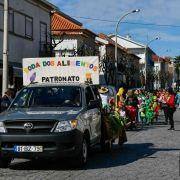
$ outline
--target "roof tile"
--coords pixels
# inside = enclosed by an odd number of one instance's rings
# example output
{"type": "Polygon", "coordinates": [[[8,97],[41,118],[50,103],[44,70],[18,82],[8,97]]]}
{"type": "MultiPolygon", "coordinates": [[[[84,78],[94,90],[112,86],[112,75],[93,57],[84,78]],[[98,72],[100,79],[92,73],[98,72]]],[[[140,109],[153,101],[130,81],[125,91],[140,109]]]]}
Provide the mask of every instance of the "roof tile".
{"type": "Polygon", "coordinates": [[[79,25],[73,22],[68,19],[57,13],[54,13],[52,17],[52,21],[51,25],[52,31],[55,30],[66,30],[64,29],[69,30],[78,29],[82,29],[82,26],[79,25]]]}

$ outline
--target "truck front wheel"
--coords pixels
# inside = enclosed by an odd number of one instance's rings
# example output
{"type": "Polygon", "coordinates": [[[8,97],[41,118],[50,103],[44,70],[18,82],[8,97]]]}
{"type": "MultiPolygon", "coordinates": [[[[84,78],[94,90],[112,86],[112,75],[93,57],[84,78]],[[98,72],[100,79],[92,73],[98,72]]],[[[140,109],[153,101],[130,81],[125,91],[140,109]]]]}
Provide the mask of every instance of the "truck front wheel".
{"type": "Polygon", "coordinates": [[[8,167],[10,164],[12,160],[12,158],[3,158],[5,157],[2,158],[1,156],[0,161],[0,168],[8,168],[8,167]]]}
{"type": "Polygon", "coordinates": [[[88,153],[88,144],[86,139],[84,138],[82,143],[81,148],[79,155],[77,159],[77,164],[80,168],[81,167],[87,163],[88,153]]]}

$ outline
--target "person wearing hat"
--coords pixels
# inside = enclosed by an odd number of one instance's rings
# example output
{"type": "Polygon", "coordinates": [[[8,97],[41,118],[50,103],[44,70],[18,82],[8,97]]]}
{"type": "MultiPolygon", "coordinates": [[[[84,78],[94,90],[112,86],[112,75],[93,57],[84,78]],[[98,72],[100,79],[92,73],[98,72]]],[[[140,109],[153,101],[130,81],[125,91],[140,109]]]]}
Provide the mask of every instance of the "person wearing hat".
{"type": "Polygon", "coordinates": [[[99,87],[101,88],[97,90],[99,91],[102,101],[102,105],[103,107],[108,106],[109,99],[108,94],[109,91],[108,88],[107,88],[103,86],[101,87],[99,87]]]}

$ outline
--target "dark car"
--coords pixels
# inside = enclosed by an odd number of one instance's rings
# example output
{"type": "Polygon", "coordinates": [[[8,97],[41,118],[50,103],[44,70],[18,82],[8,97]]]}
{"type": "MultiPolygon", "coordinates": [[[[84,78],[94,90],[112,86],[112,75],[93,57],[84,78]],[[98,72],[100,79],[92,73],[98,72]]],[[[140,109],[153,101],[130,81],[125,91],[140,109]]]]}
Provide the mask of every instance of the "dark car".
{"type": "Polygon", "coordinates": [[[0,115],[0,140],[1,150],[0,167],[7,167],[13,158],[25,158],[29,159],[40,158],[46,158],[71,157],[76,158],[76,162],[80,165],[86,164],[88,148],[100,142],[101,134],[101,115],[99,105],[99,101],[91,86],[87,85],[59,85],[55,84],[47,85],[40,84],[42,85],[35,84],[24,88],[19,92],[17,96],[8,109],[8,110],[0,115]]]}

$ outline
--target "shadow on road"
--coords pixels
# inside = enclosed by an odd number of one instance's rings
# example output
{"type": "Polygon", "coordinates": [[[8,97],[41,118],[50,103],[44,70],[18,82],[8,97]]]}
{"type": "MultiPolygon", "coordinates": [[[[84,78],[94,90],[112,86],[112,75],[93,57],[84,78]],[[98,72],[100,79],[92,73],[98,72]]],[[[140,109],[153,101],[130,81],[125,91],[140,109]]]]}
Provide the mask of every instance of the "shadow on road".
{"type": "Polygon", "coordinates": [[[167,148],[155,148],[153,143],[143,143],[141,144],[125,144],[122,150],[120,151],[116,146],[112,154],[101,155],[99,156],[97,155],[93,157],[87,167],[89,169],[95,169],[113,167],[120,166],[129,164],[141,159],[146,158],[156,158],[156,156],[151,156],[153,155],[157,152],[162,151],[166,152],[169,151],[173,151],[180,150],[180,149],[175,149],[171,148],[165,149],[167,148]],[[93,161],[94,159],[95,163],[93,161]]]}
{"type": "MultiPolygon", "coordinates": [[[[154,154],[159,151],[171,151],[180,150],[180,149],[174,149],[154,148],[154,145],[151,143],[144,143],[140,144],[125,144],[122,149],[118,147],[120,146],[114,145],[113,149],[111,153],[102,153],[98,147],[94,148],[93,149],[90,155],[88,163],[82,170],[91,169],[97,169],[113,167],[122,166],[136,161],[143,158],[156,158],[156,156],[151,156],[154,154]]],[[[73,162],[69,160],[59,160],[55,162],[51,161],[42,161],[36,160],[38,161],[28,161],[11,165],[10,168],[14,170],[69,170],[76,169],[73,162]]]]}
{"type": "Polygon", "coordinates": [[[159,121],[158,122],[154,122],[154,123],[149,125],[145,125],[142,127],[138,127],[131,129],[126,129],[127,133],[128,131],[133,132],[139,132],[143,130],[144,131],[148,130],[155,129],[158,127],[167,127],[168,125],[164,123],[166,122],[159,121]]]}

